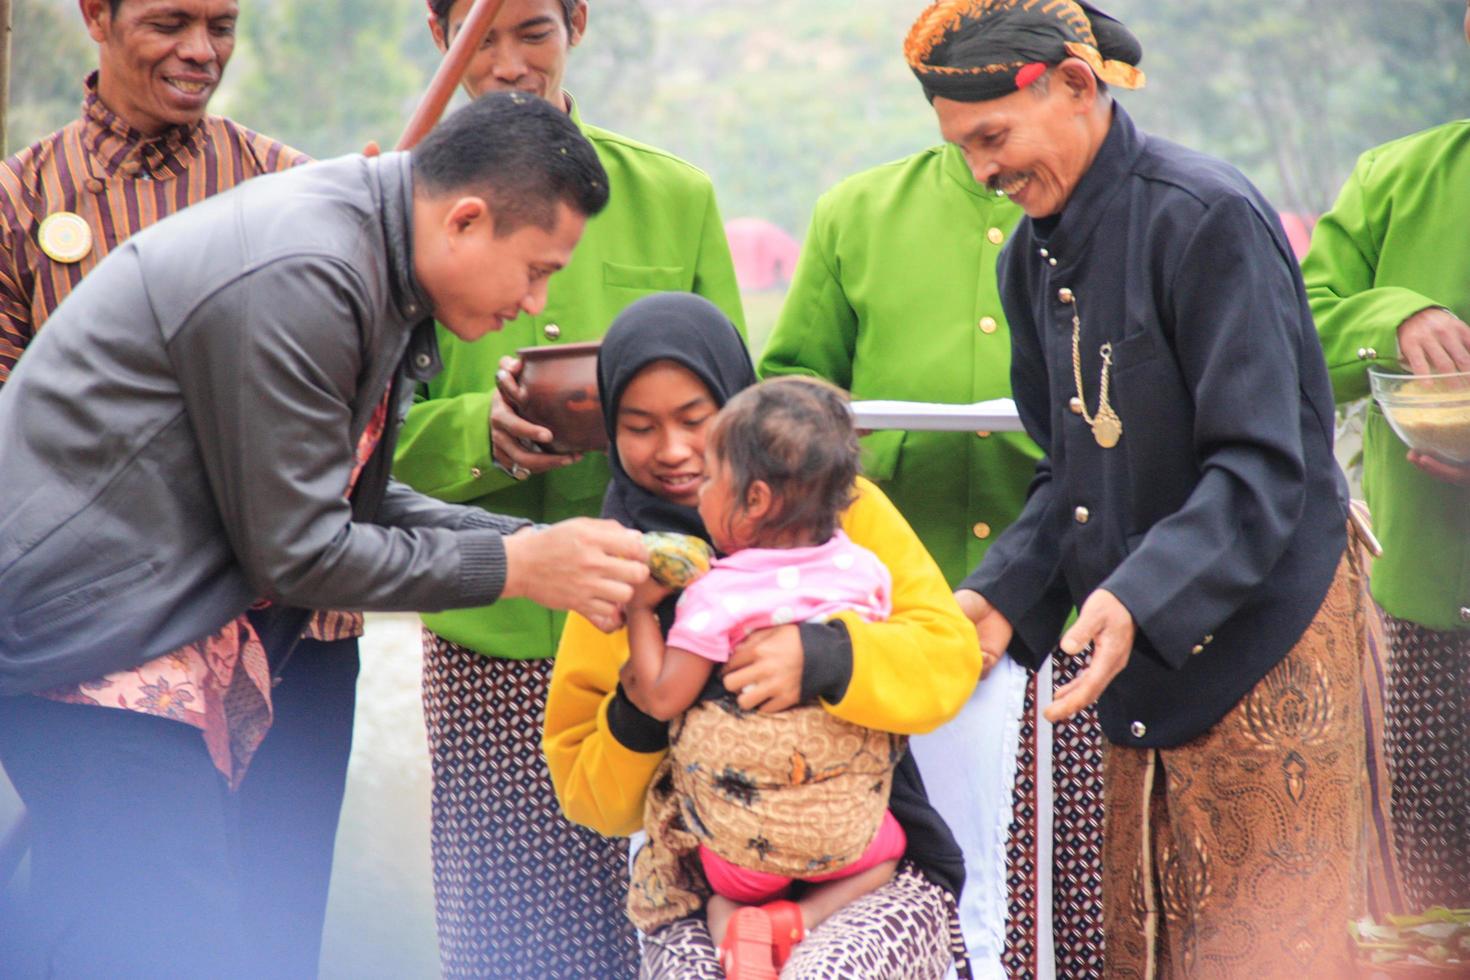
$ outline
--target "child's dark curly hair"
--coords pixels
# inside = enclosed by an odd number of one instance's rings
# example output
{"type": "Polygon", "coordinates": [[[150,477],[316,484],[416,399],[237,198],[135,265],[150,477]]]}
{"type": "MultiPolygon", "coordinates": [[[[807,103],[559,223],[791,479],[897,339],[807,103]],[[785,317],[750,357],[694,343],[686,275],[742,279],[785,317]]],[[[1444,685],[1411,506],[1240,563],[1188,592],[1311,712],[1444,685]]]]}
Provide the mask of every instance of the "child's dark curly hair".
{"type": "Polygon", "coordinates": [[[768,539],[796,532],[810,535],[816,544],[825,543],[837,531],[841,515],[855,499],[855,481],[859,471],[860,448],[846,393],[825,381],[804,377],[786,377],[769,380],[742,391],[727,403],[717,417],[707,440],[711,450],[730,471],[732,498],[740,508],[756,480],[766,482],[779,504],[754,528],[757,539],[768,539]]]}

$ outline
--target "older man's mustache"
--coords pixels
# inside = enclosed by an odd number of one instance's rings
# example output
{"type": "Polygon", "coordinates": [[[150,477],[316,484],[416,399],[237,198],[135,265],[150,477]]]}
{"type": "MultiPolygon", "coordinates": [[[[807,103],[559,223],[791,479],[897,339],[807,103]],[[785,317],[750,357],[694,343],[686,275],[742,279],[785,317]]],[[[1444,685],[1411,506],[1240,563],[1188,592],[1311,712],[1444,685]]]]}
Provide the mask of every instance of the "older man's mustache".
{"type": "Polygon", "coordinates": [[[993,192],[1010,193],[1020,188],[1031,176],[1028,172],[1005,172],[993,176],[987,180],[986,187],[993,192]]]}

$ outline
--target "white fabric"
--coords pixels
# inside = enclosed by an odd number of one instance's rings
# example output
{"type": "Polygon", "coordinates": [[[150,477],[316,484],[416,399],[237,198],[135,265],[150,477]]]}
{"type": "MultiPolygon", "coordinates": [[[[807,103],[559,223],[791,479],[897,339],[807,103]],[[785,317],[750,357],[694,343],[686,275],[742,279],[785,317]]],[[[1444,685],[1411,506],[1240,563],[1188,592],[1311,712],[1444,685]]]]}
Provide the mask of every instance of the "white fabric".
{"type": "Polygon", "coordinates": [[[947,823],[965,853],[966,881],[960,902],[960,918],[976,979],[1006,980],[1001,965],[1007,916],[1006,849],[1013,808],[1013,791],[1027,671],[1009,658],[1003,658],[975,691],[957,717],[935,732],[912,738],[910,744],[930,800],[947,823]]]}

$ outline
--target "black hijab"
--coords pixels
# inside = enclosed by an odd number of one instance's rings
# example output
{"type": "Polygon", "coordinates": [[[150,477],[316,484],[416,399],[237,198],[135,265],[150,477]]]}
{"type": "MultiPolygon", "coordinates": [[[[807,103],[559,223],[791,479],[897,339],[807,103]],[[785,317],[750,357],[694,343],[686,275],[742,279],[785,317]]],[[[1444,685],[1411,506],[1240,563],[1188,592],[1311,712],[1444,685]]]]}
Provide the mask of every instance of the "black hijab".
{"type": "Polygon", "coordinates": [[[711,302],[691,293],[663,293],[639,299],[626,308],[614,321],[602,341],[597,363],[599,394],[609,443],[608,457],[613,475],[603,502],[602,516],[639,531],[674,531],[710,540],[696,508],[671,502],[637,485],[622,467],[616,448],[617,409],[626,387],[640,371],[655,361],[668,360],[686,367],[704,382],[719,407],[757,379],[744,340],[727,316],[711,302]]]}

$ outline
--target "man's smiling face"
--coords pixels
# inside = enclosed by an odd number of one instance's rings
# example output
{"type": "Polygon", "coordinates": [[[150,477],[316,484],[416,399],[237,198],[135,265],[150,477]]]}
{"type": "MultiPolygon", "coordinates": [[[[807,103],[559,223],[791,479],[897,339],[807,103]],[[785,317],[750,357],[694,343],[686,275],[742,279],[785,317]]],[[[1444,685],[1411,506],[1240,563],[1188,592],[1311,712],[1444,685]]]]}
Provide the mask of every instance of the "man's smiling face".
{"type": "Polygon", "coordinates": [[[1052,78],[1040,79],[1031,87],[995,99],[978,102],[961,102],[938,96],[932,101],[944,140],[959,146],[977,183],[1006,194],[1033,219],[1060,213],[1091,161],[1092,152],[1082,108],[1092,106],[1091,98],[1079,98],[1079,92],[1055,71],[1052,78]]]}
{"type": "Polygon", "coordinates": [[[105,105],[134,128],[151,137],[173,126],[190,124],[202,118],[234,48],[238,8],[234,0],[121,0],[114,11],[109,0],[80,0],[90,36],[99,44],[99,95],[105,105]]]}

